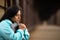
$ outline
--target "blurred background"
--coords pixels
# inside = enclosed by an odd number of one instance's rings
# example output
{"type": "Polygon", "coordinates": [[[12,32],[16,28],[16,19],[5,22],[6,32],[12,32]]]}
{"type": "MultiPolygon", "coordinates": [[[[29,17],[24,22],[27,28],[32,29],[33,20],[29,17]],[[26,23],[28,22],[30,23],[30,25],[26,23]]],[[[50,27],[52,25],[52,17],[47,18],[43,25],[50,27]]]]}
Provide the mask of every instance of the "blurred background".
{"type": "Polygon", "coordinates": [[[31,36],[30,40],[60,40],[59,38],[60,36],[60,1],[58,0],[0,0],[0,19],[6,11],[7,8],[13,5],[16,5],[22,7],[23,11],[22,18],[22,22],[25,23],[31,35],[31,36]],[[45,21],[47,22],[44,22],[45,21]]]}

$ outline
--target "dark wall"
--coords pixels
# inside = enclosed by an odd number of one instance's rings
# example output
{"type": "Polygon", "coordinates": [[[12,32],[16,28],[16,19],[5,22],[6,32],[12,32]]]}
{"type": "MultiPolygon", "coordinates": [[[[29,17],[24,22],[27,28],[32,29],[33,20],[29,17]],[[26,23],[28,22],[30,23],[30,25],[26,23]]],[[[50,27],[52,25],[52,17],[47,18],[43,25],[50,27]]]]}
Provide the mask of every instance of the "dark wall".
{"type": "MultiPolygon", "coordinates": [[[[34,8],[37,12],[38,11],[39,18],[41,21],[50,19],[50,16],[54,15],[54,17],[57,11],[60,7],[60,1],[56,0],[55,1],[51,0],[46,0],[48,1],[42,0],[38,0],[36,1],[34,0],[34,4],[33,2],[34,8]]],[[[54,19],[55,21],[57,20],[55,19],[54,19]]]]}

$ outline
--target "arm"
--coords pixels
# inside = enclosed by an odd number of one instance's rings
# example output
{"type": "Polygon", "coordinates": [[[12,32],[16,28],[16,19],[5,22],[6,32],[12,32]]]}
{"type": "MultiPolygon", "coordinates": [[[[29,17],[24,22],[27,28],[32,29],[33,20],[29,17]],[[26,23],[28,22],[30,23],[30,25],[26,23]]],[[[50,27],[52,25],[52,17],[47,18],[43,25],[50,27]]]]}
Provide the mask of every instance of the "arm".
{"type": "Polygon", "coordinates": [[[28,40],[29,40],[30,36],[30,35],[27,28],[26,29],[26,25],[21,23],[19,28],[24,30],[24,34],[23,39],[28,40]]]}
{"type": "Polygon", "coordinates": [[[18,29],[16,33],[13,33],[15,32],[11,29],[10,24],[9,26],[6,22],[2,22],[1,24],[0,22],[0,33],[2,37],[6,40],[22,40],[22,39],[24,32],[22,29],[18,29]]]}
{"type": "Polygon", "coordinates": [[[30,36],[30,35],[27,28],[24,30],[24,34],[25,40],[29,40],[30,36]]]}

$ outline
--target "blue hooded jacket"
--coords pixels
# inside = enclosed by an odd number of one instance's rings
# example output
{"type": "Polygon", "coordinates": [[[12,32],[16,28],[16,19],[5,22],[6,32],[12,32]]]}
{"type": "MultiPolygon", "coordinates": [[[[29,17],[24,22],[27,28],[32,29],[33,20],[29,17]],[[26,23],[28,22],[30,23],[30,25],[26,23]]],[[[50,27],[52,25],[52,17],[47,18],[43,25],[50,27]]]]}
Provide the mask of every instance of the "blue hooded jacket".
{"type": "Polygon", "coordinates": [[[29,32],[28,32],[27,28],[24,30],[20,29],[19,28],[15,34],[13,30],[11,27],[12,22],[9,20],[7,19],[0,22],[0,40],[22,40],[24,37],[24,40],[29,40],[30,36],[29,32]]]}

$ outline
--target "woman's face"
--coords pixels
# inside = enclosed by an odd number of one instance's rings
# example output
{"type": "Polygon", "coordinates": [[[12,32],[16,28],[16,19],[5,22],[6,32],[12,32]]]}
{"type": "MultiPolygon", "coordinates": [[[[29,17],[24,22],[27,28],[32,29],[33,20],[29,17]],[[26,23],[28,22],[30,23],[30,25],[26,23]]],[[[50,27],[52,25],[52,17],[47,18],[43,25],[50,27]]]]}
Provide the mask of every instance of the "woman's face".
{"type": "Polygon", "coordinates": [[[12,22],[13,21],[18,23],[21,19],[21,11],[19,10],[16,15],[12,18],[12,22]]]}

